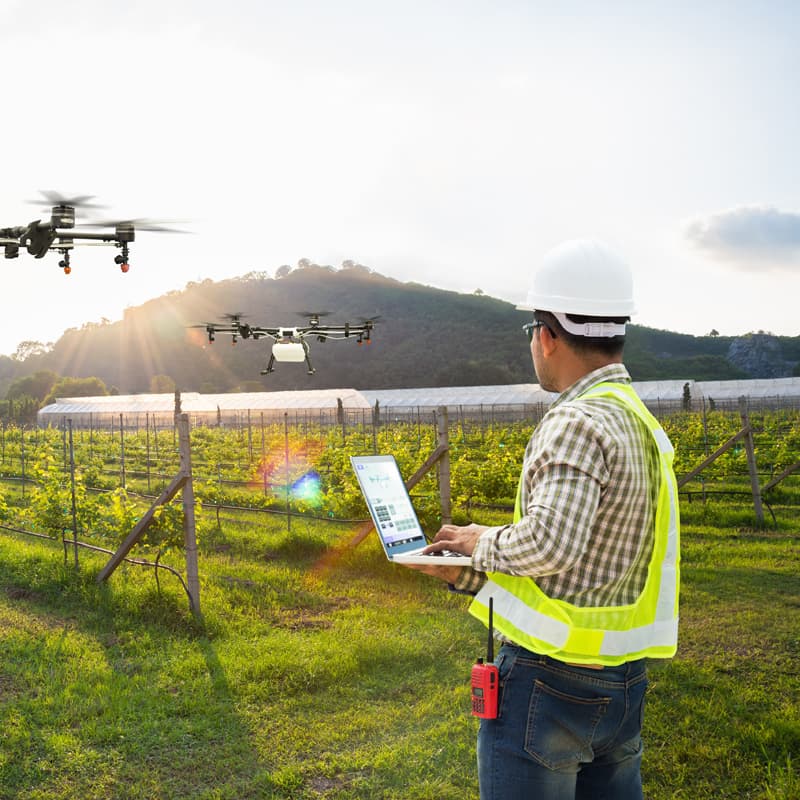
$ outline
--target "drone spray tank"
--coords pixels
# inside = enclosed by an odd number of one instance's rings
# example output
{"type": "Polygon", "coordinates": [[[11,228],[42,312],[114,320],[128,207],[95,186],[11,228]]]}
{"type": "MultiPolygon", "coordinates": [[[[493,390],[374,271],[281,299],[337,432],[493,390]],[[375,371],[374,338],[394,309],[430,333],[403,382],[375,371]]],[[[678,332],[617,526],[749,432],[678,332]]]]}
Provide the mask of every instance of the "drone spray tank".
{"type": "Polygon", "coordinates": [[[302,342],[275,342],[272,347],[272,353],[276,362],[301,363],[306,360],[306,353],[302,342]]]}
{"type": "MultiPolygon", "coordinates": [[[[279,328],[276,339],[272,346],[270,358],[266,369],[261,371],[261,374],[267,374],[273,371],[275,362],[284,363],[306,363],[308,374],[312,374],[316,371],[311,364],[308,346],[303,339],[297,340],[298,330],[294,328],[279,328]]],[[[313,327],[317,324],[312,322],[313,327]]]]}

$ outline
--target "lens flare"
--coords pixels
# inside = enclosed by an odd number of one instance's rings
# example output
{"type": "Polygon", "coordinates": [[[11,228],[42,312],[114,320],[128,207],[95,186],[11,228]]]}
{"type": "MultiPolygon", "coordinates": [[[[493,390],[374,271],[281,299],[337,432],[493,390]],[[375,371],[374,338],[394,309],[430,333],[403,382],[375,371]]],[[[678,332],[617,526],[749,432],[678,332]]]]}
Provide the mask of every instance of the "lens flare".
{"type": "Polygon", "coordinates": [[[321,501],[321,482],[319,474],[313,470],[303,475],[292,484],[290,488],[290,493],[295,499],[302,500],[312,505],[318,505],[321,501]]]}
{"type": "Polygon", "coordinates": [[[252,489],[262,488],[265,495],[270,494],[275,498],[281,500],[289,499],[300,504],[300,511],[320,507],[324,501],[324,491],[320,474],[313,466],[322,448],[317,446],[312,442],[306,442],[264,448],[260,461],[251,474],[249,484],[252,489]]]}

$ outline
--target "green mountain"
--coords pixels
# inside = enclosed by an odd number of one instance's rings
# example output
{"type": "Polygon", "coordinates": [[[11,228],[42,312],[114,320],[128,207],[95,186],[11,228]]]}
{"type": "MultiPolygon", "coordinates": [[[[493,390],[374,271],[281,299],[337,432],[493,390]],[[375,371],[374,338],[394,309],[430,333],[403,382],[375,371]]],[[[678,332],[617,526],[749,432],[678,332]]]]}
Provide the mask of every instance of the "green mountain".
{"type": "MultiPolygon", "coordinates": [[[[350,387],[366,389],[535,382],[526,339],[520,328],[530,315],[516,310],[512,304],[481,294],[462,294],[387,278],[364,267],[349,264],[340,270],[310,264],[273,278],[257,273],[225,281],[193,283],[127,311],[122,321],[93,323],[69,330],[48,350],[31,343],[25,358],[0,357],[0,395],[4,396],[12,382],[43,371],[79,378],[95,376],[122,393],[150,392],[155,376],[167,376],[183,391],[220,392],[350,387]],[[309,339],[316,374],[309,376],[302,364],[279,364],[270,376],[259,375],[269,356],[271,340],[241,340],[232,348],[229,336],[219,335],[212,345],[199,323],[220,321],[225,313],[241,312],[250,324],[296,326],[308,321],[301,312],[331,312],[324,321],[334,323],[380,315],[370,344],[358,346],[354,340],[320,342],[309,339]]],[[[781,376],[797,373],[800,360],[800,337],[777,337],[761,333],[740,337],[694,336],[630,325],[625,360],[635,380],[676,379],[707,380],[781,376]],[[770,374],[753,374],[768,368],[770,374]]]]}

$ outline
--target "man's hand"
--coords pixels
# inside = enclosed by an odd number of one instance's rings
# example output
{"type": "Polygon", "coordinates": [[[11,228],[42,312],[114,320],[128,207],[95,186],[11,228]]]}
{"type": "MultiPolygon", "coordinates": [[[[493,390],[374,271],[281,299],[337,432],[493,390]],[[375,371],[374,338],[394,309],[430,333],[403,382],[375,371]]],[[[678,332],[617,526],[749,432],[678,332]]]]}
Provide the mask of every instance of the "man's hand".
{"type": "Polygon", "coordinates": [[[470,524],[466,526],[446,525],[442,526],[434,538],[433,542],[425,548],[424,553],[430,553],[447,550],[471,556],[474,551],[477,541],[488,526],[470,524]]]}
{"type": "MultiPolygon", "coordinates": [[[[481,534],[487,530],[487,526],[471,524],[466,526],[445,525],[441,527],[434,538],[433,542],[424,549],[422,553],[432,553],[447,550],[466,555],[472,555],[477,541],[481,534]]],[[[408,567],[440,579],[448,583],[455,583],[463,568],[456,566],[443,566],[428,564],[403,564],[408,567]]]]}

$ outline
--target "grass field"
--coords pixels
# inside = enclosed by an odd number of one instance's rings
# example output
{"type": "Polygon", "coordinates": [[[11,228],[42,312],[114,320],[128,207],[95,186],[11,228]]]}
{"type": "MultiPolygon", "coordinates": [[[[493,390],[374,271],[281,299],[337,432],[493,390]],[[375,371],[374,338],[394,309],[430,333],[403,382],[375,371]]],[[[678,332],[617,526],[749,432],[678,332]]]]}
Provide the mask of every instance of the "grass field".
{"type": "MultiPolygon", "coordinates": [[[[160,592],[150,571],[126,565],[101,587],[94,580],[105,559],[82,551],[77,572],[59,544],[0,532],[0,798],[35,800],[63,798],[232,798],[470,800],[477,798],[474,743],[477,722],[469,715],[467,679],[472,662],[485,648],[484,630],[466,612],[466,599],[443,590],[438,582],[387,563],[372,536],[356,549],[336,548],[353,533],[324,523],[297,523],[289,534],[284,520],[229,523],[204,543],[200,561],[202,618],[193,618],[178,580],[162,574],[160,592]]],[[[800,798],[800,524],[782,523],[777,530],[754,530],[737,523],[716,529],[698,520],[684,524],[681,641],[676,659],[652,664],[645,727],[644,779],[647,799],[800,798]]]]}

